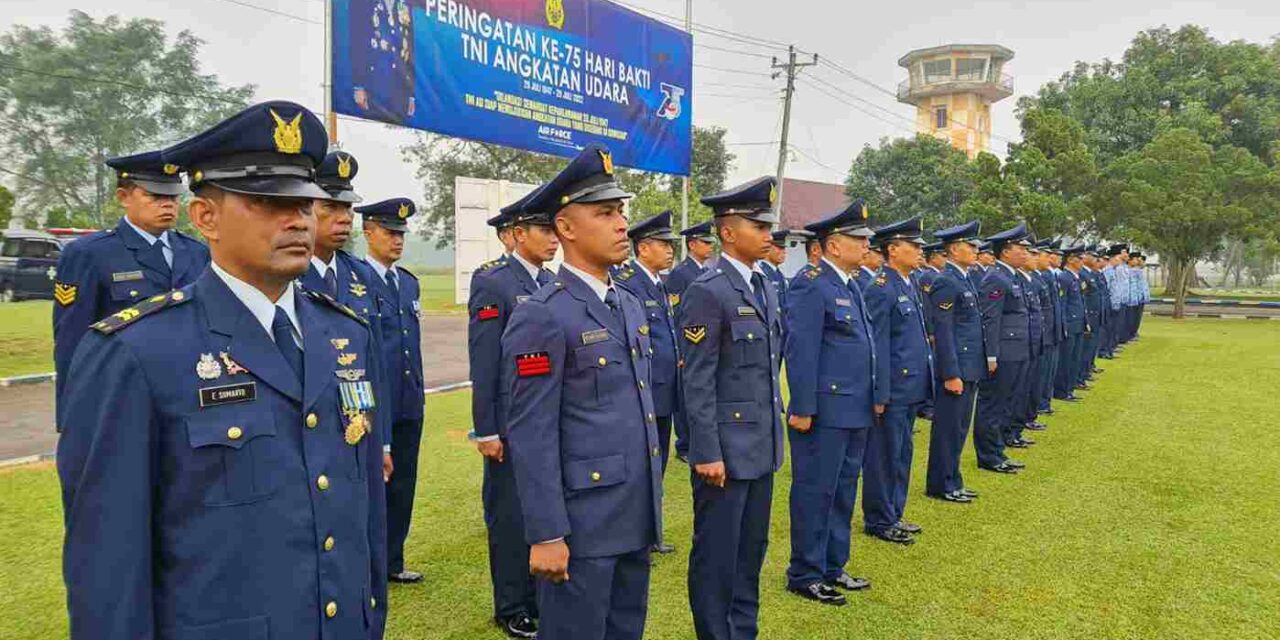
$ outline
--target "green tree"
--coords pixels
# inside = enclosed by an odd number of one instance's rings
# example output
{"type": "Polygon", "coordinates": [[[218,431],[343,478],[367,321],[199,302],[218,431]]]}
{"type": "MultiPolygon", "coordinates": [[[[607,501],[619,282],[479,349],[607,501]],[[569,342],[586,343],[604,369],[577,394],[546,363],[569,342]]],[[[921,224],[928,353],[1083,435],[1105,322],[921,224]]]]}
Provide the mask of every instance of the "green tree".
{"type": "Polygon", "coordinates": [[[878,147],[866,146],[854,160],[846,184],[846,192],[851,198],[862,197],[867,203],[872,219],[876,225],[921,215],[926,229],[941,228],[962,221],[962,206],[974,191],[973,177],[967,156],[943,141],[924,134],[912,138],[882,139],[878,147]]]}
{"type": "MultiPolygon", "coordinates": [[[[405,158],[416,165],[416,177],[424,184],[425,211],[420,234],[441,249],[454,243],[455,180],[458,176],[539,184],[556,175],[565,165],[565,158],[422,132],[415,141],[402,149],[405,158]]],[[[692,169],[689,200],[690,225],[710,218],[710,210],[698,203],[701,193],[714,193],[722,188],[725,178],[732,170],[735,156],[727,151],[724,142],[726,130],[717,127],[705,128],[694,126],[692,169]]],[[[680,178],[656,173],[632,170],[619,167],[618,180],[636,196],[627,206],[633,217],[642,218],[670,209],[678,213],[681,208],[680,188],[683,182],[680,178]]]]}
{"type": "Polygon", "coordinates": [[[59,206],[71,218],[86,214],[94,227],[110,225],[121,213],[113,204],[114,175],[102,162],[109,157],[151,149],[173,142],[205,128],[242,108],[254,92],[253,86],[223,87],[215,75],[201,73],[199,60],[202,41],[186,30],[169,39],[161,22],[148,19],[124,20],[113,15],[98,22],[83,12],[73,11],[61,32],[45,27],[34,28],[19,25],[0,37],[0,143],[16,176],[24,207],[40,212],[59,206]]]}
{"type": "Polygon", "coordinates": [[[1194,275],[1194,263],[1212,254],[1227,238],[1244,234],[1256,220],[1273,215],[1280,203],[1280,176],[1247,150],[1239,147],[1225,146],[1215,149],[1192,129],[1173,129],[1159,135],[1141,150],[1121,157],[1108,170],[1118,202],[1128,212],[1120,228],[1144,246],[1154,249],[1169,269],[1170,277],[1166,290],[1175,296],[1174,318],[1181,318],[1188,288],[1194,275]]]}
{"type": "Polygon", "coordinates": [[[12,218],[15,198],[12,192],[2,185],[0,185],[0,229],[7,229],[12,218]]]}

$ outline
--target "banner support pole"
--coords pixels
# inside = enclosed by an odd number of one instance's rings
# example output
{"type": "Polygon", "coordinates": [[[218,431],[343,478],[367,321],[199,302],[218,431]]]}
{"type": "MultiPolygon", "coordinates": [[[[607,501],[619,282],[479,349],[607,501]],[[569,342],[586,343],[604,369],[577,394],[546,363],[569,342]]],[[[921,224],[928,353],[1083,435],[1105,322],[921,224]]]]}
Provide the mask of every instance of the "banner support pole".
{"type": "MultiPolygon", "coordinates": [[[[682,177],[681,202],[681,223],[682,229],[687,229],[689,225],[689,202],[690,180],[688,175],[682,177]]],[[[686,0],[685,5],[685,29],[690,35],[691,43],[693,38],[692,27],[692,4],[693,0],[686,0]]],[[[681,255],[682,259],[687,257],[687,243],[681,242],[681,255]]],[[[691,150],[692,148],[692,122],[691,124],[691,150]]],[[[690,173],[693,167],[690,166],[690,173]]]]}
{"type": "Polygon", "coordinates": [[[329,143],[331,147],[338,143],[337,116],[333,109],[332,54],[332,1],[325,1],[324,36],[324,82],[323,87],[324,91],[323,104],[329,143]]]}

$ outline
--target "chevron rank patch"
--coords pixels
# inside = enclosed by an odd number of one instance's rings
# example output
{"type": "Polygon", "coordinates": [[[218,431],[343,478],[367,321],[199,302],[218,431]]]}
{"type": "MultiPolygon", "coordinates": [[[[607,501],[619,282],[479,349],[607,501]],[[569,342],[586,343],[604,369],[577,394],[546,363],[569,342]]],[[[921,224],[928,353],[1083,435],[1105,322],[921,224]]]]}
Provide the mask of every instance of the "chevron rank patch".
{"type": "Polygon", "coordinates": [[[691,325],[683,328],[683,334],[687,341],[695,345],[704,340],[707,334],[707,329],[706,325],[691,325]]]}
{"type": "Polygon", "coordinates": [[[940,310],[947,311],[953,308],[953,302],[943,302],[938,305],[940,310]]]}
{"type": "Polygon", "coordinates": [[[55,282],[54,291],[54,299],[62,306],[69,306],[74,303],[77,297],[78,289],[78,285],[59,282],[55,282]]]}
{"type": "Polygon", "coordinates": [[[515,357],[518,377],[522,378],[546,375],[550,374],[552,368],[549,353],[545,352],[532,352],[519,354],[515,357]]]}

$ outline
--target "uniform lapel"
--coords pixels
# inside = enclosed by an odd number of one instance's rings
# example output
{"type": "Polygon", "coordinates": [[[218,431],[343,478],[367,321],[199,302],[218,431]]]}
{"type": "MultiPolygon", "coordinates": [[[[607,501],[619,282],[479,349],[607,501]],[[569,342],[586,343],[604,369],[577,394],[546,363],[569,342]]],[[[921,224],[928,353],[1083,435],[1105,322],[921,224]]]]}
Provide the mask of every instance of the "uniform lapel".
{"type": "Polygon", "coordinates": [[[588,285],[570,271],[562,268],[559,274],[559,278],[566,290],[577,299],[585,304],[588,315],[601,326],[607,329],[611,336],[625,345],[627,344],[625,327],[617,326],[620,324],[613,313],[588,285]]]}
{"type": "MultiPolygon", "coordinates": [[[[758,313],[760,318],[768,322],[770,315],[767,309],[761,309],[749,283],[744,280],[741,274],[735,266],[731,264],[725,264],[718,267],[726,276],[731,284],[741,295],[742,299],[748,303],[758,313]]],[[[765,293],[767,297],[768,292],[766,289],[765,293]]],[[[769,300],[766,296],[766,302],[769,300]]]]}
{"type": "Polygon", "coordinates": [[[122,217],[116,228],[116,233],[131,252],[136,262],[145,267],[153,273],[156,281],[162,283],[165,289],[172,288],[172,271],[163,258],[162,252],[152,250],[151,246],[131,227],[125,219],[122,217]]]}
{"type": "MultiPolygon", "coordinates": [[[[295,296],[296,305],[299,321],[304,330],[303,340],[304,362],[304,395],[303,412],[309,411],[321,394],[333,381],[337,354],[332,351],[330,340],[332,335],[329,323],[324,321],[314,303],[304,295],[295,296]]],[[[369,363],[357,363],[355,368],[366,368],[369,363]]]]}
{"type": "Polygon", "coordinates": [[[203,274],[196,284],[197,298],[203,306],[210,331],[229,338],[227,349],[228,355],[255,377],[295,401],[302,401],[302,385],[265,329],[211,269],[203,274]]]}

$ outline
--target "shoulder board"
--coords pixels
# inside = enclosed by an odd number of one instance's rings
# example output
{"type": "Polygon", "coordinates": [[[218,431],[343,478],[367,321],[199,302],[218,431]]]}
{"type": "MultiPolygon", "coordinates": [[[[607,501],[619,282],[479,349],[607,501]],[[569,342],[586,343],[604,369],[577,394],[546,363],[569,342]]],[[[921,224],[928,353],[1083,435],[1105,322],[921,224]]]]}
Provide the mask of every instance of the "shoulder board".
{"type": "Polygon", "coordinates": [[[626,281],[630,279],[635,276],[635,271],[629,268],[626,268],[619,271],[614,277],[621,281],[626,281]]]}
{"type": "Polygon", "coordinates": [[[540,302],[544,302],[548,300],[553,296],[565,290],[562,280],[554,279],[549,285],[540,287],[529,299],[540,302]]]}
{"type": "Polygon", "coordinates": [[[887,278],[883,274],[879,274],[876,278],[874,282],[875,285],[882,287],[886,286],[887,282],[887,278]]]}
{"type": "Polygon", "coordinates": [[[368,321],[362,317],[350,308],[342,304],[327,294],[300,287],[299,291],[313,300],[326,305],[351,318],[364,325],[368,325],[368,321]]]}
{"type": "Polygon", "coordinates": [[[402,267],[396,267],[399,274],[407,276],[411,278],[417,282],[418,278],[415,274],[408,270],[402,267]]]}
{"type": "Polygon", "coordinates": [[[507,264],[507,260],[503,258],[498,258],[484,263],[478,267],[477,271],[485,271],[507,264]]]}
{"type": "Polygon", "coordinates": [[[110,315],[93,324],[91,328],[103,334],[110,335],[146,316],[153,314],[163,309],[182,304],[191,298],[190,294],[181,290],[177,290],[164,294],[159,294],[145,300],[135,306],[131,307],[110,315]]]}

